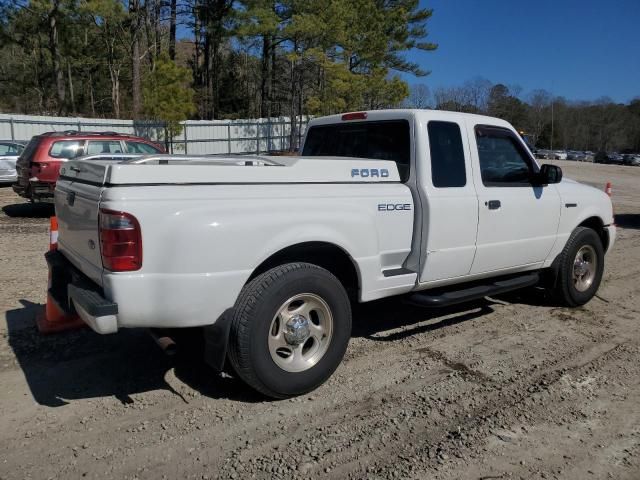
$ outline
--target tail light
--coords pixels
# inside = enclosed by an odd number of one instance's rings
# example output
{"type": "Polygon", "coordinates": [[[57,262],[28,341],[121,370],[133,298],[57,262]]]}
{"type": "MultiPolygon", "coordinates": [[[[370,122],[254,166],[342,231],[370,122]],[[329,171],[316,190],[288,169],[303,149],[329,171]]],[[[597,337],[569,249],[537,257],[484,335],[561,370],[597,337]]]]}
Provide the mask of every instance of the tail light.
{"type": "Polygon", "coordinates": [[[47,168],[49,167],[49,163],[43,162],[32,162],[31,166],[32,168],[32,172],[34,175],[42,172],[42,170],[47,168]]]}
{"type": "Polygon", "coordinates": [[[105,268],[114,272],[138,271],[142,265],[142,242],[140,226],[136,218],[129,213],[100,209],[99,224],[102,263],[105,268]]]}

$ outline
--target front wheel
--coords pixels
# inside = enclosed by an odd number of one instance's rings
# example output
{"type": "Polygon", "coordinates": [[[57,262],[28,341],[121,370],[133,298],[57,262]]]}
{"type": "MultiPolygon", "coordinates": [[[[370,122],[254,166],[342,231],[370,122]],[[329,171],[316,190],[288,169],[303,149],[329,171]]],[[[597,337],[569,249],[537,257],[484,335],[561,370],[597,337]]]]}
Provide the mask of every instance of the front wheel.
{"type": "Polygon", "coordinates": [[[557,262],[557,275],[554,289],[557,299],[566,306],[575,307],[587,303],[597,292],[603,275],[604,267],[604,251],[601,240],[595,231],[589,228],[578,227],[571,235],[557,262]]]}
{"type": "Polygon", "coordinates": [[[229,341],[229,359],[235,371],[248,384],[265,395],[275,398],[284,398],[306,393],[318,387],[328,379],[338,366],[344,356],[351,333],[351,311],[348,295],[339,280],[327,270],[308,263],[288,263],[274,268],[258,276],[245,285],[235,305],[229,341]]]}

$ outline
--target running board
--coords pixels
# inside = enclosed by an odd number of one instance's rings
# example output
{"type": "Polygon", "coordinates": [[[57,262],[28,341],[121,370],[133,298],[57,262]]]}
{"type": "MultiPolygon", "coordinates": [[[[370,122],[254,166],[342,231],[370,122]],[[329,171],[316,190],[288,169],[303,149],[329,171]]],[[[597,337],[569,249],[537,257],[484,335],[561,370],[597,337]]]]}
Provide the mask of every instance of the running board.
{"type": "Polygon", "coordinates": [[[412,294],[408,298],[408,302],[415,305],[426,307],[443,307],[462,303],[508,292],[514,290],[535,285],[539,282],[539,275],[537,272],[501,280],[495,280],[490,283],[480,283],[474,282],[474,285],[466,288],[456,290],[440,288],[412,294]]]}

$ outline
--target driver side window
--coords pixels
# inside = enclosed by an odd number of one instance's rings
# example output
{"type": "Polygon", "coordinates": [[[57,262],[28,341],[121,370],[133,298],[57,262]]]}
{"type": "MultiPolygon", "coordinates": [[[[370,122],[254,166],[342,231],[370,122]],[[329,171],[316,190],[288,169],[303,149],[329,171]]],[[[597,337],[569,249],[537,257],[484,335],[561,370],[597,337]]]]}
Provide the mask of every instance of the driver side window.
{"type": "Polygon", "coordinates": [[[494,127],[476,126],[476,135],[482,182],[486,187],[496,187],[531,186],[531,179],[534,172],[534,168],[531,160],[524,150],[522,145],[510,130],[494,127]]]}

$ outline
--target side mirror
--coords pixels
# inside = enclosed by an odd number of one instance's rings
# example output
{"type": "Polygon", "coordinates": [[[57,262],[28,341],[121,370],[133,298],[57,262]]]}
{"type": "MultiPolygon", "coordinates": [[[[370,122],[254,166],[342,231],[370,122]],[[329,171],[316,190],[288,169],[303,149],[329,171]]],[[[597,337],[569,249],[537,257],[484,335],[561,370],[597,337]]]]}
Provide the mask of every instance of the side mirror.
{"type": "Polygon", "coordinates": [[[543,164],[540,168],[540,170],[536,176],[537,184],[541,185],[556,184],[561,182],[563,174],[562,170],[559,166],[547,164],[543,164]]]}

